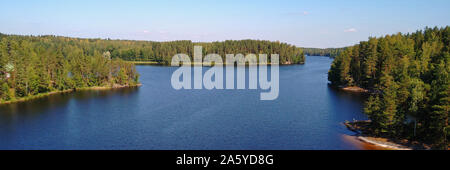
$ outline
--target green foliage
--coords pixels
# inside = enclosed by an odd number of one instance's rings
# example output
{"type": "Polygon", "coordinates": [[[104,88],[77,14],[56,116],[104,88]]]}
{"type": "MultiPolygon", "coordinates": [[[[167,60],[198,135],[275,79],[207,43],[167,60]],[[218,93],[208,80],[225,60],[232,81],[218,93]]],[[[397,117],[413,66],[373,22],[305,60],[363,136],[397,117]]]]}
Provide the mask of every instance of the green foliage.
{"type": "Polygon", "coordinates": [[[7,101],[11,100],[11,95],[10,97],[9,92],[10,90],[8,85],[5,81],[0,88],[0,101],[7,101]]]}
{"type": "Polygon", "coordinates": [[[448,26],[444,28],[427,28],[423,31],[418,31],[414,33],[405,35],[400,33],[378,38],[372,38],[352,47],[347,48],[336,57],[329,72],[329,80],[333,85],[342,86],[358,86],[374,92],[366,104],[365,112],[371,120],[374,131],[379,135],[384,135],[411,138],[424,141],[440,148],[446,148],[448,144],[448,139],[449,95],[449,70],[450,48],[449,43],[450,29],[448,26]],[[409,128],[411,121],[407,121],[406,117],[413,117],[417,123],[417,136],[414,136],[413,129],[409,128]]]}
{"type": "MultiPolygon", "coordinates": [[[[302,49],[285,43],[265,41],[259,40],[228,40],[223,42],[201,43],[190,43],[190,41],[185,42],[184,46],[179,47],[173,49],[177,49],[177,53],[185,53],[192,57],[193,55],[193,45],[203,47],[203,57],[207,54],[214,53],[219,54],[223,58],[225,58],[226,54],[267,54],[270,56],[270,54],[280,54],[280,64],[304,64],[305,60],[304,54],[302,49]]],[[[163,55],[170,61],[172,56],[177,54],[169,51],[167,55],[163,55]]],[[[175,44],[178,42],[170,42],[167,44],[175,44]]],[[[268,59],[270,63],[270,57],[268,59]]]]}
{"type": "Polygon", "coordinates": [[[66,90],[70,89],[97,86],[134,85],[138,83],[138,75],[133,64],[124,61],[120,59],[111,59],[109,52],[95,44],[91,40],[49,36],[19,36],[7,35],[0,39],[0,78],[1,82],[0,95],[0,101],[4,102],[14,100],[17,98],[24,98],[50,92],[66,90]],[[121,69],[121,76],[113,73],[120,71],[121,69]]]}

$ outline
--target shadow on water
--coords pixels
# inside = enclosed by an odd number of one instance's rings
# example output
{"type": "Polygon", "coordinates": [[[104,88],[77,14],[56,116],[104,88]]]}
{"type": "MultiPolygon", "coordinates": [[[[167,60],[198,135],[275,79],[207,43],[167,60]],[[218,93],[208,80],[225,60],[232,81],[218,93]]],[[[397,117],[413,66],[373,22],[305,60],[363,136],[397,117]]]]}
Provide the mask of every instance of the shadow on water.
{"type": "MultiPolygon", "coordinates": [[[[367,116],[361,112],[363,112],[364,105],[369,96],[367,93],[350,92],[342,90],[336,87],[329,84],[328,83],[329,99],[329,100],[333,101],[331,105],[330,106],[334,110],[341,114],[349,114],[347,115],[354,117],[351,119],[360,120],[366,120],[367,116]],[[350,113],[352,112],[358,112],[356,113],[350,113]]],[[[349,120],[347,121],[351,121],[353,120],[349,120]]]]}
{"type": "Polygon", "coordinates": [[[9,104],[4,104],[0,105],[0,127],[3,128],[13,124],[20,123],[16,121],[29,121],[35,118],[39,118],[45,114],[50,114],[46,111],[54,111],[51,113],[62,114],[66,112],[57,110],[63,109],[67,106],[69,102],[74,101],[78,103],[85,101],[94,100],[100,100],[114,96],[119,97],[124,97],[138,93],[139,89],[138,87],[132,87],[130,88],[126,88],[103,90],[84,90],[80,91],[63,93],[46,96],[40,98],[34,99],[28,101],[9,104]]]}

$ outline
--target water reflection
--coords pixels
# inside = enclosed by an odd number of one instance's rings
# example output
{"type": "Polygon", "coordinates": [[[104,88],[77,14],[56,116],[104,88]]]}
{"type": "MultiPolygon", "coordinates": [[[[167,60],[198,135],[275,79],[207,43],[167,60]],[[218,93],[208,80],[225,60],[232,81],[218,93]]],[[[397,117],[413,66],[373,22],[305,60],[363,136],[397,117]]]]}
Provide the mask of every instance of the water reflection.
{"type": "Polygon", "coordinates": [[[352,121],[353,119],[358,120],[367,120],[367,116],[364,114],[360,114],[363,109],[364,103],[367,99],[369,94],[361,93],[344,91],[338,88],[332,86],[328,84],[329,97],[330,103],[329,108],[330,106],[330,110],[334,110],[340,114],[346,114],[350,117],[352,117],[353,118],[347,121],[352,121]],[[352,113],[352,112],[356,112],[357,113],[352,113]]]}
{"type": "Polygon", "coordinates": [[[106,98],[115,97],[125,98],[128,96],[138,93],[139,89],[140,88],[134,87],[130,88],[126,88],[105,90],[85,90],[74,92],[69,92],[46,96],[28,101],[24,102],[20,102],[9,104],[4,104],[0,105],[0,131],[10,131],[15,125],[26,122],[32,121],[34,119],[38,119],[43,117],[41,116],[51,116],[51,114],[63,114],[67,113],[69,103],[83,103],[84,101],[97,100],[101,100],[106,98]]]}

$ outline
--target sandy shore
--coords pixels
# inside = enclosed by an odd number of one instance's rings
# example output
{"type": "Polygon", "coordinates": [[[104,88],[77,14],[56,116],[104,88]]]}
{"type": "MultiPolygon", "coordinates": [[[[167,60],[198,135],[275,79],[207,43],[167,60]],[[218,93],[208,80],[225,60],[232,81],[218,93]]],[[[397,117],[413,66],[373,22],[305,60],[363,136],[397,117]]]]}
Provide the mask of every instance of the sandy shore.
{"type": "Polygon", "coordinates": [[[409,148],[395,143],[389,142],[387,140],[380,138],[365,137],[363,136],[357,135],[355,136],[351,135],[347,135],[343,134],[342,137],[343,141],[354,146],[358,149],[363,150],[412,150],[412,148],[409,148]]]}
{"type": "MultiPolygon", "coordinates": [[[[430,149],[430,147],[422,143],[421,143],[414,141],[409,141],[405,139],[395,139],[380,137],[376,137],[372,136],[370,130],[368,130],[369,124],[370,126],[370,121],[355,121],[353,122],[345,122],[344,124],[347,128],[348,129],[356,133],[357,134],[353,137],[359,141],[368,144],[376,146],[382,150],[387,150],[385,149],[392,150],[425,150],[430,149]]],[[[374,149],[377,150],[379,149],[374,149]]]]}
{"type": "Polygon", "coordinates": [[[346,143],[356,147],[357,149],[362,150],[391,150],[393,149],[383,147],[366,142],[363,141],[358,138],[358,136],[346,135],[344,135],[346,134],[342,135],[342,140],[346,143]]]}
{"type": "Polygon", "coordinates": [[[365,142],[376,146],[390,150],[411,150],[413,149],[406,146],[391,142],[384,138],[377,138],[371,137],[357,136],[357,139],[363,142],[365,142]]]}
{"type": "Polygon", "coordinates": [[[359,87],[354,86],[350,86],[348,87],[340,87],[341,90],[350,92],[363,93],[367,93],[370,91],[359,87]]]}

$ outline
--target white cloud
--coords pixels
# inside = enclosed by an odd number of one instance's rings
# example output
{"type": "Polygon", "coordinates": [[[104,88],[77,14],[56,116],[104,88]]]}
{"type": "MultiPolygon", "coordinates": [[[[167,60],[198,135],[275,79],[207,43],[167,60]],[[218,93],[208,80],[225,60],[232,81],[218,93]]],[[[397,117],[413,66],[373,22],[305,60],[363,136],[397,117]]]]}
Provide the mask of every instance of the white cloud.
{"type": "Polygon", "coordinates": [[[357,32],[357,29],[353,28],[348,29],[344,30],[344,32],[357,32]]]}
{"type": "Polygon", "coordinates": [[[144,30],[143,33],[149,33],[149,31],[148,30],[144,30]]]}

